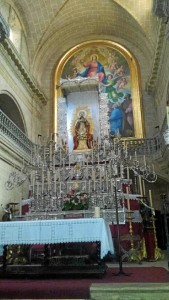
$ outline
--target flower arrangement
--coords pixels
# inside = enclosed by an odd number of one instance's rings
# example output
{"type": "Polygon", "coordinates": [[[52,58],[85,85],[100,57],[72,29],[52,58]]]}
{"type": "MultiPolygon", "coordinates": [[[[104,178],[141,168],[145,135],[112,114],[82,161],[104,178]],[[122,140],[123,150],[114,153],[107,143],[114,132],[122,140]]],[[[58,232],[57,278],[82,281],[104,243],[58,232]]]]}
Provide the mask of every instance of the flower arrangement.
{"type": "Polygon", "coordinates": [[[87,193],[83,192],[76,193],[71,191],[71,193],[67,194],[67,195],[64,200],[63,210],[65,211],[70,210],[84,210],[88,209],[88,197],[87,193]]]}

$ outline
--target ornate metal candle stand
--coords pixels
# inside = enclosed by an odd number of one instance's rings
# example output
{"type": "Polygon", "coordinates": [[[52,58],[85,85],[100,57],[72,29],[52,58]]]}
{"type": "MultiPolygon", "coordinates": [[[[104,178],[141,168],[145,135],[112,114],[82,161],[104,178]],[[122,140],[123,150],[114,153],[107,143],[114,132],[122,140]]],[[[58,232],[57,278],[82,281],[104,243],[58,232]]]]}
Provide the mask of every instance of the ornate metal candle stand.
{"type": "Polygon", "coordinates": [[[132,149],[128,149],[128,141],[122,140],[118,132],[115,138],[107,135],[99,142],[94,140],[92,148],[84,151],[74,151],[70,152],[67,146],[66,138],[55,134],[50,137],[47,142],[42,140],[41,136],[39,136],[39,143],[32,146],[31,153],[31,159],[29,163],[23,162],[23,167],[21,171],[15,169],[10,175],[5,188],[10,189],[23,183],[27,177],[30,181],[30,190],[31,200],[29,206],[29,216],[37,217],[36,215],[43,217],[50,217],[63,210],[65,204],[72,192],[76,194],[79,202],[79,208],[81,199],[80,194],[85,195],[88,200],[88,209],[93,212],[95,206],[99,207],[103,210],[115,209],[115,202],[114,183],[116,178],[120,178],[120,186],[117,190],[120,195],[119,200],[119,210],[124,212],[124,208],[122,202],[123,195],[122,190],[122,185],[125,180],[129,180],[130,171],[133,171],[135,177],[142,176],[148,180],[154,181],[156,177],[153,169],[148,166],[144,158],[142,163],[137,158],[136,152],[133,160],[132,149]]]}
{"type": "Polygon", "coordinates": [[[142,260],[140,253],[140,244],[141,238],[137,235],[133,235],[133,231],[132,222],[133,218],[132,215],[133,211],[131,210],[127,210],[127,215],[126,220],[128,221],[129,225],[129,234],[122,236],[121,237],[121,242],[130,243],[129,249],[125,249],[125,245],[124,247],[122,243],[121,244],[122,253],[124,253],[122,256],[122,257],[123,262],[126,258],[129,261],[136,261],[140,263],[141,263],[141,258],[142,260]]]}

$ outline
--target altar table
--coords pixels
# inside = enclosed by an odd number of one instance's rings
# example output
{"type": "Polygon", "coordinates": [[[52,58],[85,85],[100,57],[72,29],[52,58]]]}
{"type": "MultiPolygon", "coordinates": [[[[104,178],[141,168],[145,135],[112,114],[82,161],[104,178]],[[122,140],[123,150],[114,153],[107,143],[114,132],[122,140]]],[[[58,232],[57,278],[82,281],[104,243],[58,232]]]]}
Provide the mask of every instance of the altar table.
{"type": "Polygon", "coordinates": [[[114,255],[114,248],[111,233],[109,228],[104,219],[100,218],[84,218],[80,219],[75,219],[53,220],[44,220],[22,221],[18,221],[0,222],[0,245],[20,245],[51,244],[60,243],[93,242],[100,242],[100,258],[102,259],[108,252],[114,255]]]}

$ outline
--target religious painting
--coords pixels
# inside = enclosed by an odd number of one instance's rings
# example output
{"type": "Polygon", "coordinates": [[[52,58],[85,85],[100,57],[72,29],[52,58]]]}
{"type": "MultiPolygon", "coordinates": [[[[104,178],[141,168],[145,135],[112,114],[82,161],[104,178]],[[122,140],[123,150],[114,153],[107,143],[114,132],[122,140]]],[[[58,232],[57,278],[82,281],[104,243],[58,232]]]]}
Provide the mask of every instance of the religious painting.
{"type": "MultiPolygon", "coordinates": [[[[107,106],[107,111],[105,112],[108,116],[108,130],[110,135],[114,136],[118,132],[123,137],[134,137],[133,107],[131,84],[131,80],[130,69],[127,61],[123,54],[118,51],[118,50],[111,47],[99,46],[90,46],[83,48],[69,58],[66,63],[63,69],[61,76],[62,79],[73,80],[77,79],[90,78],[99,81],[100,96],[99,97],[104,99],[104,103],[105,101],[107,106]]],[[[107,120],[107,116],[105,114],[105,119],[107,120]]],[[[86,113],[84,111],[84,116],[86,113]]],[[[103,118],[104,116],[99,116],[103,118]]]]}
{"type": "Polygon", "coordinates": [[[54,132],[59,132],[60,135],[65,137],[66,144],[68,143],[69,151],[74,151],[89,150],[92,144],[96,146],[102,142],[108,136],[114,137],[118,134],[124,139],[144,138],[144,125],[141,96],[139,65],[132,53],[121,45],[111,41],[96,40],[82,43],[69,50],[62,58],[56,67],[55,78],[56,90],[55,90],[53,110],[54,118],[54,132]],[[82,143],[82,136],[84,139],[82,143]]]}
{"type": "Polygon", "coordinates": [[[99,131],[99,113],[98,96],[96,92],[87,92],[89,91],[81,93],[77,92],[69,94],[67,98],[67,124],[68,146],[70,151],[74,150],[75,151],[87,151],[92,149],[94,141],[98,139],[99,131]]]}

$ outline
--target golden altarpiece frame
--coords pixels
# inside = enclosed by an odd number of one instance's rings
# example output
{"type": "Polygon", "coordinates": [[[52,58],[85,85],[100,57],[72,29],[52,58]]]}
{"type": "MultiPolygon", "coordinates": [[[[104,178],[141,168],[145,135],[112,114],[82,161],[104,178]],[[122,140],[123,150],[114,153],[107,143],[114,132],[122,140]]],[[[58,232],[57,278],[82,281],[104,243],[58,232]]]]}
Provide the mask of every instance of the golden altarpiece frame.
{"type": "Polygon", "coordinates": [[[53,106],[53,133],[59,133],[62,139],[68,140],[68,145],[69,151],[76,150],[86,150],[91,147],[90,144],[92,138],[92,143],[99,140],[108,134],[114,135],[118,131],[123,139],[127,139],[144,138],[144,132],[142,105],[140,89],[140,80],[139,67],[135,58],[129,51],[119,44],[109,41],[99,40],[88,42],[78,45],[67,52],[62,58],[58,64],[55,74],[55,88],[53,106]],[[76,145],[76,122],[81,115],[86,119],[90,129],[89,138],[86,145],[76,145]]]}

